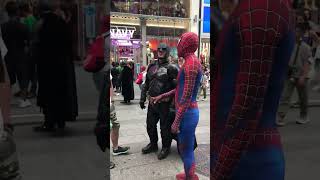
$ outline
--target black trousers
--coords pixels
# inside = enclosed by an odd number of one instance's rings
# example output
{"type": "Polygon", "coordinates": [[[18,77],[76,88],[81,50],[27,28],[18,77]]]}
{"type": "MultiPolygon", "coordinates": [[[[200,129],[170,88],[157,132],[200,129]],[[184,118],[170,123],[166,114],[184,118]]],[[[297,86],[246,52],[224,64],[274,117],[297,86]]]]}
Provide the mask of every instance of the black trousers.
{"type": "Polygon", "coordinates": [[[150,140],[151,144],[157,144],[158,140],[157,125],[160,119],[160,124],[162,143],[162,147],[165,148],[170,148],[171,146],[172,139],[171,130],[171,123],[169,117],[169,115],[170,103],[162,102],[164,103],[159,103],[155,105],[151,105],[151,104],[148,105],[147,120],[147,130],[150,140]]]}
{"type": "Polygon", "coordinates": [[[27,90],[29,81],[28,80],[28,69],[28,63],[27,56],[25,56],[22,52],[22,56],[21,53],[18,55],[7,55],[5,58],[5,60],[11,84],[12,85],[14,85],[16,82],[17,79],[19,84],[20,90],[27,90]]]}
{"type": "Polygon", "coordinates": [[[29,61],[28,65],[29,71],[29,76],[28,76],[30,84],[31,84],[30,91],[30,92],[35,93],[36,93],[38,84],[38,78],[36,68],[36,61],[34,55],[30,54],[29,55],[29,61]]]}

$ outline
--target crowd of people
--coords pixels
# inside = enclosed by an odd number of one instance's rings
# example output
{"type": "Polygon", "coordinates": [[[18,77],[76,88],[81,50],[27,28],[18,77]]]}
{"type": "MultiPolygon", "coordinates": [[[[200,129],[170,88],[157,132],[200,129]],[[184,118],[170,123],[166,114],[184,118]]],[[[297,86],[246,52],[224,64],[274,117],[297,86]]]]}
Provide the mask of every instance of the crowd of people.
{"type": "Polygon", "coordinates": [[[59,1],[48,1],[40,3],[36,10],[27,3],[19,3],[15,1],[8,1],[5,6],[5,9],[9,19],[1,25],[1,86],[3,86],[1,93],[1,120],[1,143],[0,148],[1,155],[4,159],[0,163],[0,179],[20,179],[19,164],[17,161],[15,144],[12,137],[13,127],[10,118],[10,111],[12,104],[11,97],[13,93],[19,100],[18,107],[23,108],[31,106],[30,98],[36,98],[36,104],[41,110],[44,116],[44,122],[39,126],[32,128],[36,132],[48,132],[57,133],[57,135],[63,135],[67,121],[75,121],[78,114],[78,107],[74,64],[72,58],[72,45],[71,32],[68,25],[70,18],[68,17],[69,13],[65,11],[59,1]],[[13,87],[17,84],[20,91],[16,92],[12,92],[13,87]]]}
{"type": "Polygon", "coordinates": [[[18,3],[14,1],[10,1],[4,6],[9,17],[8,21],[1,25],[4,42],[8,50],[7,54],[4,58],[10,79],[11,86],[17,84],[19,88],[18,92],[14,93],[15,96],[20,98],[18,106],[22,108],[31,106],[30,98],[37,98],[37,104],[41,109],[45,117],[45,121],[42,126],[33,128],[36,131],[53,131],[57,125],[60,130],[64,129],[66,121],[74,121],[78,114],[78,108],[74,66],[72,58],[72,45],[71,32],[68,26],[69,19],[68,12],[64,11],[58,1],[46,4],[42,4],[39,8],[39,12],[35,13],[35,9],[31,7],[28,3],[18,3]],[[58,82],[58,85],[51,82],[58,82]],[[39,13],[39,16],[34,15],[39,13]],[[58,74],[57,69],[60,70],[58,74]]]}

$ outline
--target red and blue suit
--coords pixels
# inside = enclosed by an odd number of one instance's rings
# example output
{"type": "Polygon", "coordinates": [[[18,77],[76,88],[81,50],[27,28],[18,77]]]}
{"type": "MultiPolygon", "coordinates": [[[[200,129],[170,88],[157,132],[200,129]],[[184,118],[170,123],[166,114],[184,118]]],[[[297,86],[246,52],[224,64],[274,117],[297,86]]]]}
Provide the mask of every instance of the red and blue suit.
{"type": "Polygon", "coordinates": [[[177,174],[177,179],[190,179],[194,180],[199,179],[195,173],[194,142],[195,144],[195,132],[199,119],[199,111],[196,99],[202,75],[202,68],[200,62],[195,55],[196,50],[197,51],[199,44],[198,36],[195,33],[189,32],[182,35],[177,47],[179,57],[183,57],[185,61],[182,67],[179,72],[177,80],[177,85],[176,89],[164,94],[160,95],[162,99],[163,98],[168,97],[174,95],[175,97],[176,116],[171,128],[172,133],[178,133],[179,150],[180,154],[184,164],[185,173],[177,174]]]}
{"type": "Polygon", "coordinates": [[[281,138],[275,123],[277,110],[287,71],[289,61],[294,44],[295,37],[293,32],[290,6],[288,0],[241,0],[230,17],[225,23],[219,38],[215,54],[216,65],[214,71],[211,104],[211,179],[216,180],[230,179],[235,180],[284,180],[285,162],[281,142],[281,138]]]}

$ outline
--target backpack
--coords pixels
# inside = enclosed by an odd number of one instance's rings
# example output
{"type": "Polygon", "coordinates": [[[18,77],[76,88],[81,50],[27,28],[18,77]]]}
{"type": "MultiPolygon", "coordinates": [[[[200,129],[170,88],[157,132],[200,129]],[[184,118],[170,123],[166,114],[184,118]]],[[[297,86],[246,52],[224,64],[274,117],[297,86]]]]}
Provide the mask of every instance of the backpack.
{"type": "Polygon", "coordinates": [[[105,51],[105,38],[110,35],[107,32],[106,36],[101,36],[97,37],[95,41],[94,41],[89,49],[88,53],[84,62],[83,67],[87,72],[92,72],[94,73],[100,71],[105,65],[106,64],[104,55],[105,51]]]}

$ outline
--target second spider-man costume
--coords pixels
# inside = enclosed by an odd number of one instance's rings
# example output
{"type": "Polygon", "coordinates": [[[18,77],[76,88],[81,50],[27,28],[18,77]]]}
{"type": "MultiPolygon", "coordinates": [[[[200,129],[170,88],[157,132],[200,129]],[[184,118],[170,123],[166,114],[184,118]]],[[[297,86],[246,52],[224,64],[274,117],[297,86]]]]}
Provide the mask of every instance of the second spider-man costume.
{"type": "Polygon", "coordinates": [[[241,0],[225,23],[221,33],[215,55],[216,64],[214,72],[213,89],[213,95],[211,99],[211,159],[211,168],[210,179],[217,180],[284,180],[284,156],[282,148],[280,134],[275,123],[281,93],[288,68],[288,64],[294,44],[294,35],[290,15],[290,6],[288,0],[241,0]]]}

